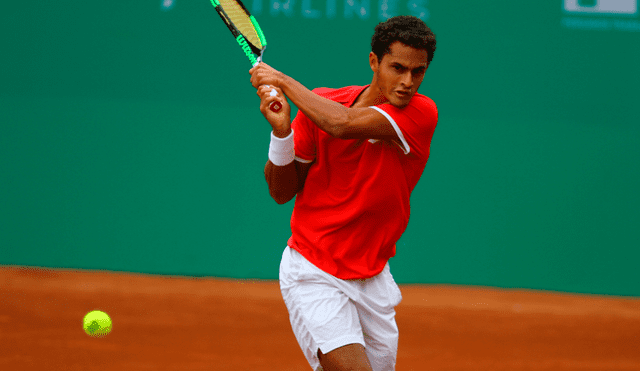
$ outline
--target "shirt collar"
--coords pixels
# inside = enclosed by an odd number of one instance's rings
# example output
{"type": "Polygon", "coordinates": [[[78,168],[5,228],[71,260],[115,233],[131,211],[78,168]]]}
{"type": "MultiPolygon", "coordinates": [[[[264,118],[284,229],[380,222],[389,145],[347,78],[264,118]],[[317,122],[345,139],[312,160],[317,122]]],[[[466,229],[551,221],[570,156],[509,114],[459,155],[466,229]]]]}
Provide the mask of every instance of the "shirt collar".
{"type": "Polygon", "coordinates": [[[367,85],[355,88],[354,89],[354,94],[350,95],[348,100],[342,101],[339,103],[347,104],[347,107],[351,107],[359,96],[363,93],[366,88],[370,86],[370,84],[367,84],[367,85]]]}

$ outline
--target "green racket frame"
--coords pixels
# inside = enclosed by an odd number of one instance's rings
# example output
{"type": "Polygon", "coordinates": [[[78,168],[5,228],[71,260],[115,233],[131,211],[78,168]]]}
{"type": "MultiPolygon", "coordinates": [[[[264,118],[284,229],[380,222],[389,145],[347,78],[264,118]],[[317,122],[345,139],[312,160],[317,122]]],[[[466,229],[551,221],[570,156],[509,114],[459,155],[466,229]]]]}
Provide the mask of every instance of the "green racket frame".
{"type": "MultiPolygon", "coordinates": [[[[258,23],[252,15],[248,11],[244,5],[240,0],[235,0],[246,14],[249,18],[258,35],[262,48],[257,47],[247,40],[245,36],[241,32],[230,20],[230,19],[218,0],[210,0],[219,15],[233,35],[236,41],[240,46],[254,67],[261,62],[264,51],[266,49],[267,43],[263,33],[258,23]]],[[[274,112],[279,112],[282,107],[281,103],[277,101],[272,101],[268,107],[274,112]]],[[[271,96],[277,96],[276,90],[272,88],[271,92],[271,96]]]]}
{"type": "Polygon", "coordinates": [[[265,49],[266,49],[267,43],[263,33],[258,23],[252,15],[248,11],[244,5],[240,0],[235,0],[249,17],[253,26],[256,30],[263,48],[259,48],[251,43],[246,38],[230,20],[228,16],[218,0],[210,0],[212,4],[235,38],[236,42],[238,43],[254,66],[260,62],[265,49]]]}

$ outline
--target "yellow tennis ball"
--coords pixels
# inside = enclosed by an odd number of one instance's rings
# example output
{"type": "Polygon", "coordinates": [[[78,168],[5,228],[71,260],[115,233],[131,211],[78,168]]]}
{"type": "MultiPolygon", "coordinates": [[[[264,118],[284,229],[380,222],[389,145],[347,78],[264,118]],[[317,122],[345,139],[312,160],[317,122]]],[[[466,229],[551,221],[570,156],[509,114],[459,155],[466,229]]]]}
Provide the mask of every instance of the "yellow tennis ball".
{"type": "Polygon", "coordinates": [[[107,335],[111,331],[112,327],[112,322],[109,316],[105,312],[94,310],[85,315],[83,323],[84,331],[89,335],[95,337],[101,337],[107,335]]]}

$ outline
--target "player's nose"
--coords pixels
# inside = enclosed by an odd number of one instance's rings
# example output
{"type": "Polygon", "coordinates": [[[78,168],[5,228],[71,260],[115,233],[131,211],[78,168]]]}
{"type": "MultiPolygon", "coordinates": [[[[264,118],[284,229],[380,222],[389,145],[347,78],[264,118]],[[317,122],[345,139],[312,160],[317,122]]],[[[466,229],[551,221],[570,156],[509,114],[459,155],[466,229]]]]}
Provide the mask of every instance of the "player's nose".
{"type": "Polygon", "coordinates": [[[401,86],[403,90],[408,90],[412,88],[413,84],[413,77],[411,73],[412,72],[408,72],[404,74],[403,74],[400,83],[401,81],[401,86]]]}

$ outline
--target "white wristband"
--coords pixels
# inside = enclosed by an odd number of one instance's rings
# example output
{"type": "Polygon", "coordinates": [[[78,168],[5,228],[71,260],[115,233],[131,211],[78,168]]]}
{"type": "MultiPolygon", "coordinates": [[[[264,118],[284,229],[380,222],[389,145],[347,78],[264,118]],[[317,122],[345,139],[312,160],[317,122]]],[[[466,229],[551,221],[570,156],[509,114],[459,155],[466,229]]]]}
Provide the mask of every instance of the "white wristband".
{"type": "Polygon", "coordinates": [[[271,131],[271,140],[269,148],[269,159],[274,165],[279,166],[284,166],[294,161],[295,155],[293,132],[293,131],[285,138],[278,138],[271,131]]]}

